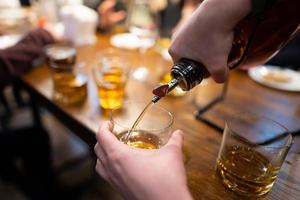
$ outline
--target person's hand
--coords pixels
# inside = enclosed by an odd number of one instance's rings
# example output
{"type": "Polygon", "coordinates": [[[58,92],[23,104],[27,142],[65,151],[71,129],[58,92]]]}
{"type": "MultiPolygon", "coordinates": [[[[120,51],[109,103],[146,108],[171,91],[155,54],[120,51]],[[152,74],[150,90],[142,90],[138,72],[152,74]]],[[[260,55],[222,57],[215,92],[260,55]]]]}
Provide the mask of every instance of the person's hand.
{"type": "Polygon", "coordinates": [[[122,10],[120,11],[114,11],[114,6],[116,5],[117,1],[115,0],[105,0],[98,6],[99,22],[99,28],[103,30],[105,30],[109,29],[116,24],[123,20],[126,16],[126,12],[122,10]]]}
{"type": "Polygon", "coordinates": [[[113,128],[112,122],[105,122],[101,127],[97,135],[97,140],[98,142],[95,147],[95,152],[97,156],[97,160],[96,171],[117,190],[118,190],[125,199],[136,200],[140,199],[147,200],[188,200],[192,199],[187,187],[186,178],[182,155],[182,150],[183,136],[181,131],[175,131],[167,144],[162,148],[155,150],[148,150],[129,147],[129,146],[119,141],[112,132],[113,128]]]}
{"type": "Polygon", "coordinates": [[[182,25],[175,33],[173,37],[169,52],[174,62],[178,61],[181,58],[188,58],[200,62],[205,66],[212,77],[217,82],[223,82],[226,80],[228,72],[227,61],[232,45],[233,39],[233,30],[236,24],[250,12],[251,8],[251,0],[206,0],[196,9],[187,22],[182,25]]]}

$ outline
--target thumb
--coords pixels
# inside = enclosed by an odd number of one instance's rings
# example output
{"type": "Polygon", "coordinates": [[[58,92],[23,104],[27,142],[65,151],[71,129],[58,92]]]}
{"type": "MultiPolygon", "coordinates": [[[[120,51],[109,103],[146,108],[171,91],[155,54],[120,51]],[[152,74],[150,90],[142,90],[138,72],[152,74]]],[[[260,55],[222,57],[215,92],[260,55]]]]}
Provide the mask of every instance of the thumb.
{"type": "Polygon", "coordinates": [[[224,56],[219,56],[214,59],[213,62],[205,64],[206,67],[208,71],[211,75],[214,80],[218,83],[222,83],[225,82],[228,76],[229,70],[227,64],[227,58],[224,56]]]}
{"type": "Polygon", "coordinates": [[[208,68],[208,70],[215,82],[219,83],[223,83],[227,80],[229,72],[229,70],[227,66],[227,63],[226,65],[215,67],[208,68]]]}
{"type": "Polygon", "coordinates": [[[120,143],[114,134],[112,133],[113,129],[113,124],[109,121],[107,121],[102,124],[97,134],[96,133],[96,138],[99,143],[103,148],[103,149],[108,151],[109,153],[109,150],[116,146],[120,143]]]}
{"type": "Polygon", "coordinates": [[[164,146],[175,146],[181,149],[183,145],[183,132],[181,130],[177,130],[174,132],[173,133],[170,139],[166,145],[164,146]]]}

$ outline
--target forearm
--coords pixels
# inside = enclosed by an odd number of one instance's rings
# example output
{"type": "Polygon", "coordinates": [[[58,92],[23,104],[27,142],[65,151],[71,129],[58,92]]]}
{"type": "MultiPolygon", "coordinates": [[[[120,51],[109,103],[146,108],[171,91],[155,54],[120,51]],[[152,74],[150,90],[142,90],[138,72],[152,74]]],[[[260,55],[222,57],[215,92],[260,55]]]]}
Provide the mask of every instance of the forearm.
{"type": "MultiPolygon", "coordinates": [[[[199,10],[199,14],[201,13],[205,15],[207,15],[205,10],[209,10],[214,16],[214,19],[218,19],[221,21],[214,24],[218,24],[218,28],[224,30],[232,30],[238,22],[244,18],[251,12],[252,6],[252,0],[205,0],[201,5],[198,10],[199,10]]],[[[209,18],[212,16],[206,16],[209,18]]]]}
{"type": "MultiPolygon", "coordinates": [[[[174,175],[175,174],[169,175],[167,171],[165,174],[165,179],[157,179],[161,181],[154,181],[150,179],[147,180],[152,184],[148,184],[146,188],[143,183],[137,184],[133,184],[136,186],[133,188],[128,189],[133,192],[123,192],[123,194],[127,194],[131,196],[126,196],[125,199],[132,200],[191,200],[193,199],[188,188],[185,176],[181,176],[184,174],[184,170],[182,174],[174,175]]],[[[153,179],[157,180],[156,176],[153,179]]],[[[175,170],[176,171],[179,169],[175,170]]]]}
{"type": "Polygon", "coordinates": [[[27,35],[19,42],[14,46],[0,51],[0,65],[1,71],[8,71],[4,76],[17,76],[21,74],[30,68],[32,64],[33,60],[39,57],[43,54],[43,47],[46,45],[54,42],[54,40],[50,33],[42,29],[36,29],[27,35]]]}
{"type": "Polygon", "coordinates": [[[178,188],[169,188],[169,190],[163,192],[165,193],[157,197],[160,197],[154,199],[169,200],[193,200],[193,199],[186,185],[183,186],[178,188]]]}
{"type": "Polygon", "coordinates": [[[156,200],[193,200],[193,199],[186,185],[184,185],[178,188],[174,187],[163,189],[162,187],[161,189],[158,193],[154,194],[148,194],[145,198],[145,196],[141,199],[151,200],[155,199],[156,200]]]}

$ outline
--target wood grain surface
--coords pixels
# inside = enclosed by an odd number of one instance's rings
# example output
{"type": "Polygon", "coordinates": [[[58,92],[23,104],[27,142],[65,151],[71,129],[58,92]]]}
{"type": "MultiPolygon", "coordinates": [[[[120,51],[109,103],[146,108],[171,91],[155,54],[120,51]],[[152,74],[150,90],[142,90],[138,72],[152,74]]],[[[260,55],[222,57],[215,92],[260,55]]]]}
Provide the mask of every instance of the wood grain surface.
{"type": "MultiPolygon", "coordinates": [[[[167,97],[159,102],[160,105],[172,112],[175,117],[174,129],[180,129],[184,131],[185,135],[185,152],[190,158],[186,165],[189,187],[194,199],[216,200],[243,199],[248,199],[243,197],[238,196],[224,188],[218,179],[215,175],[215,164],[222,137],[222,134],[209,126],[195,119],[194,115],[195,111],[216,94],[219,92],[223,85],[217,85],[208,80],[206,86],[199,86],[184,97],[167,97]]],[[[235,70],[231,73],[227,95],[224,101],[220,103],[202,116],[222,127],[224,126],[224,121],[236,113],[246,111],[265,115],[281,123],[291,130],[300,130],[300,93],[292,93],[275,90],[259,85],[250,79],[245,72],[235,70]]],[[[82,106],[72,108],[58,105],[52,101],[52,82],[49,70],[46,66],[41,66],[33,70],[22,77],[22,84],[36,92],[36,94],[46,99],[61,112],[73,120],[69,126],[79,126],[91,131],[86,133],[80,133],[79,135],[95,133],[102,122],[107,119],[104,112],[99,106],[97,91],[94,81],[91,75],[91,67],[96,64],[99,58],[97,55],[101,50],[110,46],[107,34],[106,36],[99,36],[96,45],[86,46],[78,48],[78,59],[76,63],[85,62],[90,79],[88,85],[88,98],[82,106]]],[[[299,146],[296,141],[293,150],[294,153],[289,154],[289,158],[284,164],[275,185],[270,193],[260,199],[285,200],[300,200],[300,194],[300,156],[297,152],[299,146]]],[[[148,102],[152,96],[151,92],[152,88],[156,85],[162,73],[169,70],[171,63],[164,61],[155,50],[149,50],[144,57],[144,61],[151,71],[151,81],[146,85],[131,79],[128,82],[126,89],[126,100],[131,101],[143,101],[148,102]]],[[[126,50],[122,52],[127,58],[132,68],[134,68],[139,65],[139,56],[137,51],[130,51],[126,50]]]]}

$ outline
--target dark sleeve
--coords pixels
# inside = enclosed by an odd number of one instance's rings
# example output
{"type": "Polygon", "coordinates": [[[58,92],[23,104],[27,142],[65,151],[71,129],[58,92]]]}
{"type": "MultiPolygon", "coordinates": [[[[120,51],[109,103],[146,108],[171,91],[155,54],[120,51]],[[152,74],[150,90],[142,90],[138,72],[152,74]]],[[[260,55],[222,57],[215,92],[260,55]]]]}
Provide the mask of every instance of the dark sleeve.
{"type": "Polygon", "coordinates": [[[252,9],[250,14],[249,17],[261,17],[266,10],[267,10],[275,4],[278,0],[252,0],[252,9]]]}
{"type": "Polygon", "coordinates": [[[1,82],[5,80],[8,81],[13,77],[21,74],[28,70],[32,66],[32,62],[43,54],[43,47],[46,45],[54,42],[54,40],[50,33],[43,29],[39,28],[29,33],[14,46],[8,48],[0,51],[0,80],[1,82]]]}

